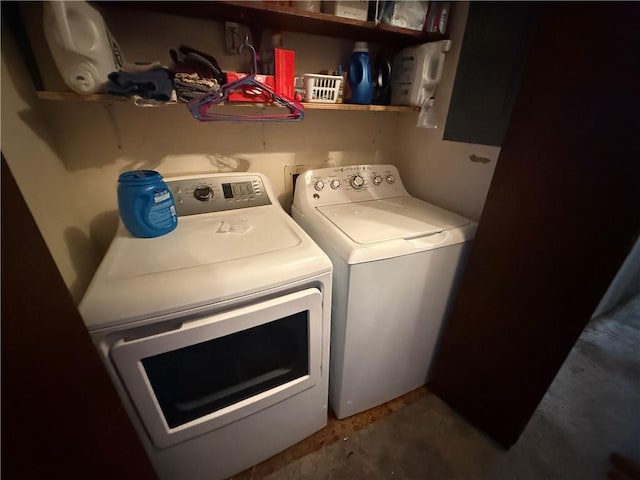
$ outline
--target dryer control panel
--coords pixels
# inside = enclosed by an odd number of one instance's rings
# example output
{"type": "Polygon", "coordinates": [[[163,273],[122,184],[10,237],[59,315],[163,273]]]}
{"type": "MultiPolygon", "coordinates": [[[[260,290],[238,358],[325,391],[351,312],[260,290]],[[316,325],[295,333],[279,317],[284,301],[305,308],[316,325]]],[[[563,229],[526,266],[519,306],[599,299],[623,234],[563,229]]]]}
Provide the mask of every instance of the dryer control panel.
{"type": "Polygon", "coordinates": [[[302,202],[309,203],[315,206],[396,197],[408,194],[401,181],[397,168],[392,165],[382,164],[384,165],[359,165],[339,167],[332,167],[305,171],[297,177],[294,196],[294,205],[302,202]]]}
{"type": "Polygon", "coordinates": [[[165,179],[166,183],[172,191],[178,216],[182,216],[207,213],[266,205],[271,204],[262,179],[259,175],[246,175],[231,174],[227,175],[183,177],[173,179],[165,179]]]}

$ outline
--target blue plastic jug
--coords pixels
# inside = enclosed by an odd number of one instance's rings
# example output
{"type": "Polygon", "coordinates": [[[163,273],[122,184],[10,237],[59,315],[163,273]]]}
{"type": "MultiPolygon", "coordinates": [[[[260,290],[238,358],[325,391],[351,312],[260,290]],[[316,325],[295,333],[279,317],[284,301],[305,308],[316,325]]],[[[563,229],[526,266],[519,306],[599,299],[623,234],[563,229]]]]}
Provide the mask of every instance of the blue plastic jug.
{"type": "Polygon", "coordinates": [[[351,91],[351,95],[347,102],[354,104],[362,104],[366,105],[371,104],[373,96],[373,87],[369,54],[368,47],[366,42],[356,42],[353,52],[350,59],[347,80],[351,91]]]}
{"type": "Polygon", "coordinates": [[[174,230],[177,225],[177,216],[173,196],[160,174],[152,170],[138,170],[122,173],[118,178],[118,204],[120,216],[124,224],[131,234],[137,237],[148,238],[161,236],[174,230]]]}

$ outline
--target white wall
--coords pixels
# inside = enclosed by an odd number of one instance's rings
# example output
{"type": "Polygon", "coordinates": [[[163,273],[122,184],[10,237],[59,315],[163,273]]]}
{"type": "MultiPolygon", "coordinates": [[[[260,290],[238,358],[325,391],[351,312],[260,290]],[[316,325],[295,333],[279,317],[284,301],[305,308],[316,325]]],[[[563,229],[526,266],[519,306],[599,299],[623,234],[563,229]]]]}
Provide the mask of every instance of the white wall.
{"type": "Polygon", "coordinates": [[[456,212],[474,220],[479,220],[500,151],[499,147],[454,142],[441,140],[443,133],[452,92],[469,6],[468,2],[457,2],[448,28],[453,46],[446,56],[442,81],[436,92],[435,117],[438,129],[416,128],[417,114],[403,116],[401,120],[400,134],[397,139],[397,153],[394,160],[409,191],[417,197],[456,212]],[[486,159],[485,163],[469,160],[472,155],[476,158],[486,159]]]}
{"type": "MultiPolygon", "coordinates": [[[[10,169],[16,181],[73,298],[78,301],[93,273],[100,257],[89,237],[89,216],[82,213],[74,193],[74,186],[70,185],[71,177],[55,148],[53,138],[41,110],[29,77],[17,53],[15,43],[3,24],[2,33],[1,78],[1,148],[10,169]]],[[[12,207],[4,204],[3,209],[12,207]]]]}
{"type": "Polygon", "coordinates": [[[640,238],[639,236],[604,295],[592,316],[594,318],[607,313],[640,293],[640,238]]]}

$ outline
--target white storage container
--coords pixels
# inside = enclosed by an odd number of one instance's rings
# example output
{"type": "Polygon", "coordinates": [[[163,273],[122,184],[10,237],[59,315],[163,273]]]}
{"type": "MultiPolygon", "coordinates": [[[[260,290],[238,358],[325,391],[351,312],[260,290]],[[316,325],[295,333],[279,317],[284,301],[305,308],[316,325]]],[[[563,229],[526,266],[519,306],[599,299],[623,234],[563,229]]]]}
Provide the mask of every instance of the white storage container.
{"type": "Polygon", "coordinates": [[[94,8],[84,1],[43,1],[43,22],[45,35],[56,65],[68,87],[78,93],[85,94],[101,92],[108,82],[108,74],[121,69],[123,61],[122,55],[119,47],[111,35],[101,14],[94,8]]]}
{"type": "Polygon", "coordinates": [[[342,83],[343,77],[339,76],[315,74],[304,74],[302,78],[303,101],[311,103],[338,103],[339,94],[342,83]]]}
{"type": "Polygon", "coordinates": [[[429,99],[435,95],[436,88],[441,79],[444,65],[445,53],[449,51],[451,44],[451,40],[443,40],[407,48],[398,53],[393,63],[391,85],[392,94],[391,99],[391,105],[423,106],[429,99]]]}
{"type": "Polygon", "coordinates": [[[386,2],[384,10],[382,14],[382,21],[387,24],[418,31],[422,31],[424,26],[425,20],[427,13],[429,1],[414,1],[406,1],[386,2]]]}
{"type": "Polygon", "coordinates": [[[366,21],[368,13],[368,0],[347,0],[329,1],[323,0],[321,6],[323,14],[324,13],[332,14],[340,17],[366,21]]]}

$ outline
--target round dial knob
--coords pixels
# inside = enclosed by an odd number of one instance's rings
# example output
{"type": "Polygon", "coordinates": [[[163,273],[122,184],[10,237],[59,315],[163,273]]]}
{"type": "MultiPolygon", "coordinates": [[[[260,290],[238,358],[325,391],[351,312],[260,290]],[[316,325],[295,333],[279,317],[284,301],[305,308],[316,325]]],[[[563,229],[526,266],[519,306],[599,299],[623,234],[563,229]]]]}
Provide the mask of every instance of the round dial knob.
{"type": "Polygon", "coordinates": [[[325,185],[323,181],[321,180],[320,180],[315,183],[314,188],[318,191],[322,190],[323,189],[325,185]]]}
{"type": "Polygon", "coordinates": [[[364,181],[363,177],[358,174],[355,175],[350,178],[350,185],[355,189],[360,189],[364,185],[364,181]]]}
{"type": "Polygon", "coordinates": [[[382,181],[382,177],[378,175],[377,175],[373,177],[373,182],[375,185],[379,185],[382,181]]]}
{"type": "Polygon", "coordinates": [[[213,196],[213,191],[210,186],[204,185],[199,185],[194,189],[194,193],[193,194],[196,199],[200,201],[206,201],[212,198],[213,196]]]}
{"type": "Polygon", "coordinates": [[[340,184],[340,181],[336,179],[335,179],[330,182],[330,185],[332,189],[335,189],[339,188],[340,184]]]}
{"type": "Polygon", "coordinates": [[[388,175],[386,178],[387,183],[391,184],[395,182],[395,180],[396,180],[394,175],[388,175]]]}

